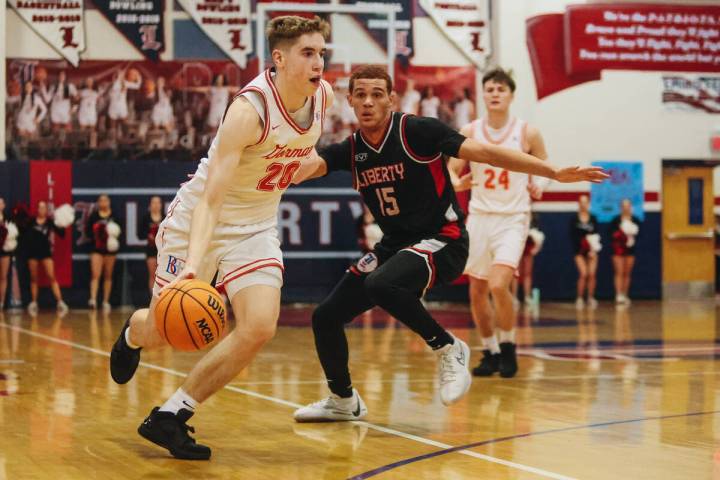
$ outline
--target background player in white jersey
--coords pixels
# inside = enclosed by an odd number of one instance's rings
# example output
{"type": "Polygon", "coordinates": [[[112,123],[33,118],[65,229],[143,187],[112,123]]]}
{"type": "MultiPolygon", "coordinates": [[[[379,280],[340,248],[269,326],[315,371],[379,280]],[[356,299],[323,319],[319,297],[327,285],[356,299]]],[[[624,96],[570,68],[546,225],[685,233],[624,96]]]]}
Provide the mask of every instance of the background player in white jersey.
{"type": "Polygon", "coordinates": [[[183,279],[194,278],[210,281],[217,270],[220,287],[226,291],[236,318],[237,327],[202,358],[191,371],[183,384],[164,405],[155,408],[137,430],[143,437],[169,450],[174,457],[188,459],[209,459],[210,448],[198,444],[188,435],[186,422],[199,404],[220,389],[245,368],[261,347],[274,336],[279,310],[283,266],[276,225],[280,197],[305,159],[310,155],[321,132],[326,108],[332,101],[332,88],[321,79],[324,66],[325,41],[329,34],[329,25],[321,19],[288,16],[274,18],[268,25],[268,42],[275,67],[260,74],[238,94],[230,105],[206,158],[201,161],[193,178],[180,188],[157,235],[158,265],[153,299],[149,308],[136,311],[123,328],[111,352],[111,375],[117,383],[125,383],[131,379],[139,363],[140,349],[164,344],[155,328],[153,314],[159,291],[183,279]]]}
{"type": "MultiPolygon", "coordinates": [[[[469,277],[472,316],[483,337],[483,358],[472,374],[479,376],[489,376],[498,370],[503,377],[513,377],[517,371],[515,347],[515,314],[510,287],[523,251],[529,229],[530,213],[530,197],[539,198],[546,183],[536,183],[529,175],[481,164],[472,163],[470,173],[458,179],[467,164],[466,160],[452,159],[450,167],[457,191],[472,189],[467,225],[470,241],[470,250],[465,272],[469,277]],[[491,293],[499,330],[499,344],[494,332],[490,295],[491,293]]],[[[483,78],[483,98],[488,116],[476,120],[461,129],[461,133],[482,142],[499,145],[528,153],[543,160],[548,159],[541,133],[523,121],[509,114],[516,83],[507,72],[498,68],[485,74],[483,78]]]]}

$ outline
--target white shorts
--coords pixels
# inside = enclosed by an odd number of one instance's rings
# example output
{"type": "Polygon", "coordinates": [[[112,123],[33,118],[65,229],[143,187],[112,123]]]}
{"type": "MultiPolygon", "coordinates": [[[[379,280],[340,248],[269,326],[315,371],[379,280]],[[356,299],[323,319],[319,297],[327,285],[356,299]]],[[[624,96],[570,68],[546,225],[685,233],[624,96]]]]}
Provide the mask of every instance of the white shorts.
{"type": "MultiPolygon", "coordinates": [[[[217,272],[216,289],[225,291],[230,301],[241,289],[254,285],[267,285],[281,289],[283,282],[283,265],[279,239],[275,226],[253,233],[241,233],[247,227],[223,223],[219,223],[216,227],[202,264],[198,267],[197,278],[210,283],[217,272]]],[[[155,241],[158,251],[157,259],[158,263],[153,291],[154,296],[182,271],[187,254],[191,216],[191,211],[176,209],[172,211],[161,224],[155,241]]]]}
{"type": "Polygon", "coordinates": [[[530,213],[505,214],[485,213],[471,213],[468,217],[466,226],[469,234],[469,255],[465,269],[465,273],[475,278],[488,279],[491,265],[506,265],[514,269],[517,268],[523,252],[529,229],[530,213]]]}

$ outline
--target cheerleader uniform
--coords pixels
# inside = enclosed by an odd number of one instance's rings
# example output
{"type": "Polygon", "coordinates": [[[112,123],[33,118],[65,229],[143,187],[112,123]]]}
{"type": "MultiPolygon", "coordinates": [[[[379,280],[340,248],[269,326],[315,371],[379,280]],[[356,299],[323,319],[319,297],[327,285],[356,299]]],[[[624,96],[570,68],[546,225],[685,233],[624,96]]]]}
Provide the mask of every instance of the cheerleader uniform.
{"type": "Polygon", "coordinates": [[[34,93],[30,95],[26,95],[22,100],[22,103],[16,119],[16,127],[20,130],[34,134],[37,130],[37,124],[44,118],[47,113],[47,108],[39,95],[34,93]]]}
{"type": "Polygon", "coordinates": [[[57,84],[48,91],[44,85],[42,92],[46,102],[50,104],[50,119],[53,124],[67,124],[71,123],[71,104],[70,97],[77,95],[77,91],[74,85],[64,82],[57,84]]]}
{"type": "Polygon", "coordinates": [[[158,99],[153,108],[151,118],[154,126],[169,127],[173,121],[173,110],[170,102],[170,98],[165,89],[158,89],[158,99]]]}
{"type": "Polygon", "coordinates": [[[80,104],[78,112],[78,122],[81,127],[95,127],[97,124],[97,103],[100,93],[94,89],[86,88],[80,91],[80,104]]]}
{"type": "Polygon", "coordinates": [[[52,258],[52,250],[50,236],[53,231],[61,237],[65,236],[65,230],[55,226],[54,221],[48,218],[45,222],[41,224],[34,218],[24,237],[24,241],[26,245],[26,250],[28,259],[39,260],[43,260],[48,258],[52,258]]]}
{"type": "Polygon", "coordinates": [[[109,91],[109,100],[108,115],[111,120],[125,120],[128,116],[127,89],[138,89],[141,85],[141,81],[134,82],[130,82],[121,78],[117,78],[113,83],[109,91]]]}
{"type": "Polygon", "coordinates": [[[112,252],[108,250],[107,245],[108,238],[107,227],[108,223],[113,222],[120,224],[111,214],[106,217],[101,217],[99,213],[96,209],[89,217],[86,226],[86,234],[92,241],[91,248],[91,252],[106,255],[116,255],[118,252],[112,252]]]}
{"type": "Polygon", "coordinates": [[[12,256],[14,254],[14,250],[10,251],[5,251],[3,247],[8,235],[8,231],[7,227],[5,223],[5,218],[1,211],[0,213],[0,258],[12,256]]]}
{"type": "Polygon", "coordinates": [[[572,218],[570,226],[571,236],[573,247],[574,255],[588,256],[592,250],[587,239],[587,235],[598,233],[598,223],[596,217],[590,214],[588,222],[583,222],[578,214],[572,218]]]}
{"type": "Polygon", "coordinates": [[[216,128],[220,125],[228,103],[230,92],[228,88],[224,87],[210,87],[209,93],[210,101],[210,107],[206,123],[209,127],[216,128]]]}
{"type": "Polygon", "coordinates": [[[158,250],[156,244],[156,237],[159,229],[160,223],[164,220],[164,216],[160,215],[160,220],[156,222],[152,220],[152,215],[148,212],[143,218],[139,233],[141,237],[145,237],[147,240],[147,244],[145,250],[146,258],[150,258],[157,257],[158,250]]]}
{"type": "Polygon", "coordinates": [[[634,224],[633,229],[637,232],[633,234],[627,233],[622,227],[623,221],[621,216],[617,216],[612,221],[610,227],[613,255],[620,256],[635,256],[636,238],[639,232],[640,220],[633,215],[630,220],[625,220],[634,224]]]}

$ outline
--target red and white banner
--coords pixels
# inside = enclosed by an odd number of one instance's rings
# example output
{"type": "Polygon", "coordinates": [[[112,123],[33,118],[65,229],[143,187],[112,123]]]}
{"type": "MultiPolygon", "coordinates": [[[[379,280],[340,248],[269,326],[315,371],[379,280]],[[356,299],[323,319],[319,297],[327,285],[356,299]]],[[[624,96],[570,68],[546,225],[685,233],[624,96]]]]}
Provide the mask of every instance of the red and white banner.
{"type": "MultiPolygon", "coordinates": [[[[36,214],[37,202],[42,201],[47,202],[50,211],[66,203],[72,205],[72,161],[30,161],[30,208],[32,216],[36,214]]],[[[72,286],[72,231],[68,227],[63,238],[54,234],[53,247],[53,256],[57,281],[63,287],[72,286]]],[[[39,279],[41,286],[49,286],[47,280],[42,274],[39,279]]]]}
{"type": "Polygon", "coordinates": [[[210,0],[178,0],[179,4],[187,11],[202,30],[230,59],[242,68],[246,67],[248,57],[253,51],[253,46],[250,15],[250,0],[225,0],[221,2],[210,0]]]}
{"type": "Polygon", "coordinates": [[[8,3],[31,28],[74,66],[78,65],[80,52],[85,51],[84,12],[84,0],[65,1],[61,0],[51,1],[34,1],[8,0],[8,3]]]}
{"type": "Polygon", "coordinates": [[[585,81],[599,79],[602,69],[657,71],[720,72],[720,7],[705,5],[651,4],[603,4],[570,5],[564,14],[552,14],[530,18],[527,22],[527,41],[536,81],[539,98],[585,81]],[[551,68],[542,59],[550,61],[557,68],[551,68]],[[549,43],[548,36],[556,40],[549,43]]]}
{"type": "Polygon", "coordinates": [[[479,68],[484,68],[491,53],[491,39],[489,9],[489,0],[420,0],[420,5],[428,14],[439,28],[461,51],[473,63],[479,68]]]}
{"type": "Polygon", "coordinates": [[[662,77],[663,86],[662,101],[667,110],[678,111],[720,114],[720,76],[667,75],[662,77]]]}

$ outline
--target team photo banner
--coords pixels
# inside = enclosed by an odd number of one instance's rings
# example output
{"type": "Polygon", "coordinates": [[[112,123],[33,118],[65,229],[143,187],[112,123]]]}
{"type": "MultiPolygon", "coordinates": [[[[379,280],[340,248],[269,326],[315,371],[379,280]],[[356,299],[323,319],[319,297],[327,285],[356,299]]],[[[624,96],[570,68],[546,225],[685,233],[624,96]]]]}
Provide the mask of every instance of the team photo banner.
{"type": "Polygon", "coordinates": [[[8,0],[8,5],[44,40],[70,63],[74,66],[78,65],[80,52],[85,51],[84,12],[84,0],[62,1],[49,2],[45,1],[34,1],[8,0]]]}

